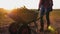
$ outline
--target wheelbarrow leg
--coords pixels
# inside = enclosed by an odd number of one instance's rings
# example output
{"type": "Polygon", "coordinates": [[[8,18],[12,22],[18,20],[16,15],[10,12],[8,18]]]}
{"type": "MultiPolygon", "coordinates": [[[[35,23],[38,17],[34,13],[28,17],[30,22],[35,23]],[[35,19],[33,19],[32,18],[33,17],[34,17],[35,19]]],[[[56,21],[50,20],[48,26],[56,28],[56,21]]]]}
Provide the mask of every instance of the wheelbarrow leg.
{"type": "Polygon", "coordinates": [[[35,27],[32,28],[34,29],[30,30],[35,34],[37,34],[36,28],[37,30],[38,28],[36,21],[36,19],[35,17],[34,23],[35,27]]]}
{"type": "MultiPolygon", "coordinates": [[[[37,23],[36,23],[36,19],[37,17],[36,16],[34,17],[34,23],[36,28],[38,28],[37,23]]],[[[36,15],[36,14],[35,14],[36,15]]]]}

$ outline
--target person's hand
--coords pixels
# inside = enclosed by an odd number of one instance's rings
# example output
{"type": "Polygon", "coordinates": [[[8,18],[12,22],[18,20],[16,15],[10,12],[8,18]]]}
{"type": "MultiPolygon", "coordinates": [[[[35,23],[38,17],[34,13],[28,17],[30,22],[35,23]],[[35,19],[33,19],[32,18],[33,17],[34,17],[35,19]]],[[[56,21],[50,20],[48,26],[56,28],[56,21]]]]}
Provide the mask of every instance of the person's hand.
{"type": "Polygon", "coordinates": [[[39,8],[38,11],[40,10],[39,8]]]}

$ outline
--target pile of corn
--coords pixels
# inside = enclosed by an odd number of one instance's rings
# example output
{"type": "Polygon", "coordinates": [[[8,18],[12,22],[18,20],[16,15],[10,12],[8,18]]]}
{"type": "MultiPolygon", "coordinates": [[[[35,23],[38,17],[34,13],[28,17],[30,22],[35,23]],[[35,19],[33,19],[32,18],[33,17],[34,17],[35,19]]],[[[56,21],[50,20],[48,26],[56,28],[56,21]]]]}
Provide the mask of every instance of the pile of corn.
{"type": "Polygon", "coordinates": [[[30,10],[25,7],[21,7],[23,8],[19,8],[12,10],[13,11],[9,14],[9,18],[10,16],[13,20],[23,23],[28,23],[33,20],[37,20],[36,19],[38,16],[38,12],[33,10],[30,10]]]}

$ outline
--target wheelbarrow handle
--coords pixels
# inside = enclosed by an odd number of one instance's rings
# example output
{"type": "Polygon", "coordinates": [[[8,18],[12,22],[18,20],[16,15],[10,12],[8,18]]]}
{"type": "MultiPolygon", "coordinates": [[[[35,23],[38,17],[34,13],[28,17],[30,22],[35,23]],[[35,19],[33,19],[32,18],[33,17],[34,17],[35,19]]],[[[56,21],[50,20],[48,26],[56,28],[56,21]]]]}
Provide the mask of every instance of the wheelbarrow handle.
{"type": "Polygon", "coordinates": [[[35,20],[33,20],[26,24],[29,24],[40,19],[40,17],[35,20]]]}

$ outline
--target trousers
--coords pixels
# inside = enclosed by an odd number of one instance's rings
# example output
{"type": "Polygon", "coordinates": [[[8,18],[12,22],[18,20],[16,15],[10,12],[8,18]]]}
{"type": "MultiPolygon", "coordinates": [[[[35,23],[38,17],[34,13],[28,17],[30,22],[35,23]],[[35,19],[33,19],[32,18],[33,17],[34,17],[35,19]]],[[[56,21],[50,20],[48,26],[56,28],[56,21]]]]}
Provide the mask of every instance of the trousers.
{"type": "Polygon", "coordinates": [[[48,7],[50,8],[46,8],[43,6],[41,6],[40,13],[40,23],[42,30],[44,27],[44,25],[43,16],[46,15],[47,27],[47,29],[50,24],[50,20],[49,17],[50,11],[53,11],[51,9],[53,8],[48,7]]]}

